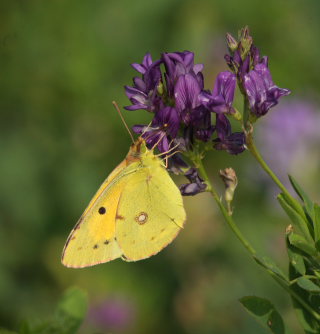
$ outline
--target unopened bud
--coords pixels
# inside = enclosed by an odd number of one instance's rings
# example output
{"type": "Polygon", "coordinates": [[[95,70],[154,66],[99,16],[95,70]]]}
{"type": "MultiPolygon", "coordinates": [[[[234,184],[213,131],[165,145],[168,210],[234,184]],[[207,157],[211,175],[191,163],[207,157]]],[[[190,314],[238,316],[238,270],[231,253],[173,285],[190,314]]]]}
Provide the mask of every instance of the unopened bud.
{"type": "Polygon", "coordinates": [[[207,186],[207,185],[201,177],[200,177],[196,168],[190,168],[189,170],[185,172],[184,176],[190,181],[190,183],[181,185],[179,188],[182,195],[185,196],[193,196],[197,194],[206,190],[207,186]]]}
{"type": "Polygon", "coordinates": [[[249,33],[249,29],[248,26],[246,26],[240,30],[239,34],[239,38],[241,46],[241,52],[240,50],[241,56],[241,58],[244,60],[248,54],[251,48],[251,46],[253,42],[253,40],[249,33]]]}
{"type": "Polygon", "coordinates": [[[287,226],[286,229],[286,234],[288,235],[292,233],[293,231],[293,227],[291,224],[287,226]]]}
{"type": "Polygon", "coordinates": [[[237,177],[235,171],[231,168],[227,168],[223,170],[220,170],[220,176],[222,179],[224,183],[225,187],[225,199],[227,203],[228,207],[228,211],[231,216],[232,212],[231,205],[234,195],[234,193],[238,183],[237,177]]]}
{"type": "Polygon", "coordinates": [[[238,44],[237,40],[230,34],[228,32],[226,35],[227,45],[231,53],[235,52],[237,50],[238,44]]]}

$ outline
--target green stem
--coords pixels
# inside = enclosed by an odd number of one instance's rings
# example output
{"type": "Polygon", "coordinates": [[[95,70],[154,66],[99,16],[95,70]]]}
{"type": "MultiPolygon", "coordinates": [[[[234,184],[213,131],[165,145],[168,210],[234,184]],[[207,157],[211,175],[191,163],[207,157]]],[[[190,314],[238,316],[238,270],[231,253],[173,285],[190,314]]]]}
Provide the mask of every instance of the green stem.
{"type": "Polygon", "coordinates": [[[229,215],[228,211],[223,204],[216,191],[212,185],[207,174],[202,162],[203,161],[199,159],[196,164],[199,170],[201,175],[204,179],[207,185],[207,191],[210,192],[218,205],[226,221],[231,229],[243,245],[252,256],[256,255],[256,251],[255,250],[245,238],[234,222],[232,217],[233,216],[229,215]]]}
{"type": "Polygon", "coordinates": [[[248,141],[247,142],[247,146],[249,150],[251,153],[261,166],[273,180],[278,186],[281,190],[287,197],[291,197],[291,195],[287,190],[285,187],[274,173],[267,164],[264,160],[259,152],[251,139],[248,141]]]}
{"type": "Polygon", "coordinates": [[[295,198],[293,198],[286,188],[275,174],[267,164],[258,150],[255,145],[253,139],[252,132],[252,128],[250,129],[248,125],[246,132],[246,145],[248,149],[252,155],[257,161],[264,170],[271,178],[283,193],[287,199],[295,209],[303,218],[305,215],[303,209],[299,203],[295,198]]]}
{"type": "MultiPolygon", "coordinates": [[[[236,225],[232,217],[228,212],[221,200],[218,194],[210,181],[201,159],[202,158],[198,158],[194,162],[200,173],[202,178],[204,179],[207,185],[207,191],[211,193],[214,199],[217,203],[226,221],[233,232],[247,250],[253,257],[255,260],[256,256],[256,252],[255,250],[246,239],[236,225]]],[[[280,278],[270,269],[268,269],[264,266],[262,266],[281,287],[285,290],[306,310],[318,321],[320,320],[320,315],[311,307],[297,294],[289,287],[290,282],[280,278]]]]}

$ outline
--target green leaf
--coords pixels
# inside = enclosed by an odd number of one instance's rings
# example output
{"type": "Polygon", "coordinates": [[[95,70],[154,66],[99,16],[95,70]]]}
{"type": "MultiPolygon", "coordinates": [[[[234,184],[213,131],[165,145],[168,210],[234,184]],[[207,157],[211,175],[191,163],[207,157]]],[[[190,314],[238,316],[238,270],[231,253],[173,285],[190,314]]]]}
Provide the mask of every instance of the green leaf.
{"type": "Polygon", "coordinates": [[[288,175],[290,181],[294,189],[303,202],[304,202],[306,210],[312,220],[314,221],[314,206],[312,201],[305,192],[300,186],[294,178],[290,175],[288,175]]]}
{"type": "Polygon", "coordinates": [[[319,240],[320,240],[320,206],[318,204],[314,204],[315,217],[313,221],[314,221],[314,232],[316,245],[317,245],[319,240]]]}
{"type": "MultiPolygon", "coordinates": [[[[293,305],[300,323],[306,334],[313,334],[319,333],[320,328],[320,324],[318,320],[313,317],[308,310],[306,310],[302,304],[296,300],[297,299],[292,298],[293,305]]],[[[302,288],[297,284],[290,285],[290,289],[297,295],[308,305],[312,306],[310,303],[310,293],[302,288]]],[[[299,273],[297,273],[296,269],[289,263],[289,277],[291,281],[296,279],[300,277],[299,273]]],[[[306,267],[307,271],[310,268],[306,267]]],[[[318,296],[317,294],[312,296],[318,296]]]]}
{"type": "Polygon", "coordinates": [[[301,232],[309,242],[313,242],[313,240],[311,236],[309,228],[310,228],[310,225],[306,217],[302,217],[286,200],[284,195],[280,193],[277,197],[277,198],[280,204],[292,222],[301,232]]]}
{"type": "Polygon", "coordinates": [[[288,243],[288,247],[287,249],[290,262],[292,266],[296,269],[299,274],[304,275],[306,272],[306,268],[303,257],[299,254],[294,251],[291,246],[289,242],[288,243]]]}
{"type": "Polygon", "coordinates": [[[271,302],[266,299],[254,296],[247,296],[240,299],[241,303],[250,314],[254,316],[257,321],[261,323],[264,327],[269,328],[272,333],[277,334],[285,334],[285,327],[281,316],[275,308],[271,302]]]}
{"type": "Polygon", "coordinates": [[[87,308],[87,295],[83,290],[76,287],[72,287],[67,290],[58,305],[57,312],[59,314],[66,314],[69,316],[79,319],[83,319],[86,314],[87,308]]]}
{"type": "Polygon", "coordinates": [[[315,277],[316,275],[319,280],[320,278],[320,271],[318,270],[314,270],[315,277]]]}
{"type": "Polygon", "coordinates": [[[320,287],[314,283],[309,279],[305,277],[299,277],[297,280],[297,284],[303,289],[312,293],[320,293],[320,287]]]}
{"type": "Polygon", "coordinates": [[[60,334],[68,334],[75,333],[82,323],[87,311],[87,296],[85,292],[78,288],[74,287],[67,290],[59,304],[55,315],[55,319],[58,324],[60,324],[60,334]]]}
{"type": "Polygon", "coordinates": [[[290,244],[294,246],[305,253],[309,255],[314,256],[317,254],[317,251],[313,244],[314,243],[307,242],[305,238],[299,235],[292,232],[288,235],[288,237],[290,244]]]}

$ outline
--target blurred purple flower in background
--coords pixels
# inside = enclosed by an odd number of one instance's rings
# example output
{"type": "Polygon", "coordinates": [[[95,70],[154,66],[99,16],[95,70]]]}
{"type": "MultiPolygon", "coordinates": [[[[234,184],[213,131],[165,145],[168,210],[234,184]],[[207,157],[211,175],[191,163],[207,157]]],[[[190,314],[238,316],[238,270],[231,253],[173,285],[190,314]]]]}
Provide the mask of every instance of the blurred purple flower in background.
{"type": "Polygon", "coordinates": [[[136,316],[135,312],[134,305],[124,298],[114,297],[107,299],[103,302],[94,306],[92,306],[88,313],[88,317],[89,321],[102,330],[111,331],[118,331],[116,332],[126,331],[133,325],[136,316]]]}
{"type": "MultiPolygon", "coordinates": [[[[266,118],[259,122],[259,129],[256,130],[257,143],[265,159],[270,166],[285,184],[289,185],[287,174],[292,174],[301,184],[305,182],[310,182],[315,183],[312,180],[319,176],[320,147],[320,116],[319,109],[309,101],[294,99],[289,102],[283,103],[266,118]]],[[[311,189],[313,184],[310,184],[311,189]]]]}

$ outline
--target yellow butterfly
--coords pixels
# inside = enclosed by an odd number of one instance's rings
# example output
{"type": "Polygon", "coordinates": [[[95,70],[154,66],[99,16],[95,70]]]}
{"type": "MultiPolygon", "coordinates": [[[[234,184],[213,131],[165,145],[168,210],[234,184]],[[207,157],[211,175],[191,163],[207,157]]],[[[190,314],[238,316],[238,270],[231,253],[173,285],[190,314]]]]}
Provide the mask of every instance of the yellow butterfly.
{"type": "Polygon", "coordinates": [[[74,268],[81,268],[107,262],[120,257],[126,261],[138,261],[149,257],[158,253],[172,241],[183,227],[186,217],[182,197],[179,190],[170,177],[162,160],[147,148],[145,141],[140,136],[132,145],[125,159],[120,163],[103,183],[91,201],[69,236],[65,245],[62,256],[63,265],[74,268]]]}

